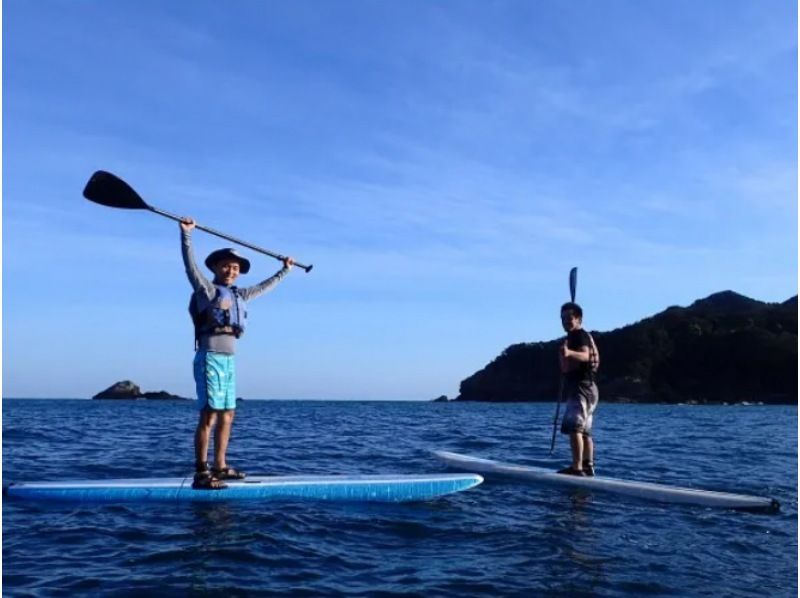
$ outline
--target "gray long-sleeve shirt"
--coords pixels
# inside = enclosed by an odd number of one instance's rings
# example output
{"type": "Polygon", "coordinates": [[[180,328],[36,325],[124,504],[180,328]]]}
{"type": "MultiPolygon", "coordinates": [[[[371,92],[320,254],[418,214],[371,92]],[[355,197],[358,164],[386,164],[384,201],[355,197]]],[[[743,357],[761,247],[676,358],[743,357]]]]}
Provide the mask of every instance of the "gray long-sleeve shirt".
{"type": "MultiPolygon", "coordinates": [[[[216,288],[213,283],[205,277],[195,262],[191,240],[191,233],[181,230],[181,243],[182,255],[186,273],[194,292],[209,301],[216,296],[216,288]]],[[[197,349],[229,354],[235,354],[235,337],[228,334],[202,334],[199,340],[199,345],[197,349]]],[[[269,278],[255,285],[244,288],[238,288],[238,292],[244,301],[249,301],[269,291],[281,281],[289,271],[289,267],[284,267],[269,278]]]]}

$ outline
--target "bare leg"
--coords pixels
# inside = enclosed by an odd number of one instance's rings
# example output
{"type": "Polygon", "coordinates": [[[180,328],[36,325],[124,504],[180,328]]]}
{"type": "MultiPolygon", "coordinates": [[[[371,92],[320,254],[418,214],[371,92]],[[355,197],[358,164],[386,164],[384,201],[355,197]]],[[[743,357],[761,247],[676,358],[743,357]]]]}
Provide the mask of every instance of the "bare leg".
{"type": "Polygon", "coordinates": [[[584,453],[583,461],[590,463],[594,463],[594,453],[593,440],[591,436],[584,436],[583,440],[584,448],[583,455],[584,453]]]}
{"type": "Polygon", "coordinates": [[[581,471],[583,466],[584,442],[584,438],[582,433],[570,433],[570,442],[572,453],[572,468],[576,471],[581,471]]]}
{"type": "Polygon", "coordinates": [[[195,452],[196,468],[207,461],[211,430],[215,425],[217,418],[216,412],[204,409],[199,412],[199,420],[196,428],[194,441],[195,445],[195,452]]]}
{"type": "Polygon", "coordinates": [[[220,414],[219,422],[215,431],[215,469],[225,469],[227,466],[226,457],[227,449],[230,437],[232,425],[234,418],[235,410],[222,410],[220,414]]]}

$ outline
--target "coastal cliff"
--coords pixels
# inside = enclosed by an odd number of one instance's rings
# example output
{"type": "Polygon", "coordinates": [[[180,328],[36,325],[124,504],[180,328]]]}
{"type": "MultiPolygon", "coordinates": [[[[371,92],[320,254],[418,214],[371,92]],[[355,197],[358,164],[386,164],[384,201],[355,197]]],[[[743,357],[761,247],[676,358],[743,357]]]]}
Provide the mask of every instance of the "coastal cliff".
{"type": "MultiPolygon", "coordinates": [[[[688,307],[671,307],[660,313],[631,325],[607,332],[590,331],[598,346],[602,362],[597,381],[602,401],[614,402],[686,402],[709,403],[736,402],[762,402],[766,404],[793,404],[797,403],[798,359],[797,330],[797,295],[782,303],[764,303],[730,291],[724,291],[697,301],[688,307]]],[[[484,368],[461,382],[457,400],[503,402],[552,401],[558,396],[559,380],[557,353],[561,339],[511,345],[484,368]]]]}

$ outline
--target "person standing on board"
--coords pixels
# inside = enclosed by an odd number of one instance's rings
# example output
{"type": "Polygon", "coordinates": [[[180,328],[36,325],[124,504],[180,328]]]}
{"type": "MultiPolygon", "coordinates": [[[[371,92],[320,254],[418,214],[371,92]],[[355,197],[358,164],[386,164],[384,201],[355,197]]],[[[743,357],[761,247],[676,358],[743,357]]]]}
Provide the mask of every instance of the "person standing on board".
{"type": "Polygon", "coordinates": [[[195,226],[194,220],[187,217],[180,223],[182,256],[188,278],[193,290],[189,308],[195,327],[195,339],[194,378],[196,383],[199,418],[194,437],[195,453],[195,471],[193,488],[214,490],[225,488],[224,480],[239,480],[245,478],[245,474],[229,466],[226,460],[226,456],[236,405],[234,354],[236,341],[244,331],[247,317],[246,302],[272,289],[291,269],[294,261],[291,257],[284,258],[284,267],[271,277],[251,287],[237,288],[234,284],[240,274],[246,274],[250,268],[249,261],[230,248],[213,251],[204,262],[214,275],[211,282],[201,272],[195,262],[191,242],[191,233],[195,226]],[[212,428],[214,431],[214,467],[210,467],[207,460],[212,428]]]}
{"type": "Polygon", "coordinates": [[[582,328],[583,311],[579,305],[571,301],[561,307],[561,322],[567,336],[560,348],[559,356],[564,386],[564,395],[566,399],[565,412],[562,420],[561,433],[569,436],[572,455],[572,462],[570,466],[559,471],[558,473],[582,476],[594,476],[594,444],[592,438],[593,415],[600,397],[595,382],[595,375],[599,366],[599,353],[591,335],[582,328]]]}

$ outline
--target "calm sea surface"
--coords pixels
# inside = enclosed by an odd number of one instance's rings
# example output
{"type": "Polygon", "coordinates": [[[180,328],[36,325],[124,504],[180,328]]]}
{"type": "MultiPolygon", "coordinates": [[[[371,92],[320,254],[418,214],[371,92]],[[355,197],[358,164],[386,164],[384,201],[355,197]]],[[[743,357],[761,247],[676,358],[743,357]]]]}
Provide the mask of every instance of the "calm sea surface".
{"type": "MultiPolygon", "coordinates": [[[[797,408],[756,406],[654,406],[601,404],[596,423],[598,474],[774,497],[782,503],[781,513],[769,515],[662,504],[602,493],[588,494],[509,481],[490,483],[428,503],[404,504],[262,503],[77,505],[3,501],[3,596],[156,596],[213,595],[240,596],[646,596],[797,596],[797,408]]],[[[511,461],[556,467],[568,464],[568,443],[559,437],[555,458],[548,457],[553,404],[502,405],[381,402],[245,402],[240,405],[229,454],[230,462],[252,474],[413,473],[446,471],[428,451],[446,449],[511,461]]],[[[178,476],[192,471],[192,437],[196,415],[191,402],[40,400],[3,400],[3,483],[38,480],[178,476]]]]}

